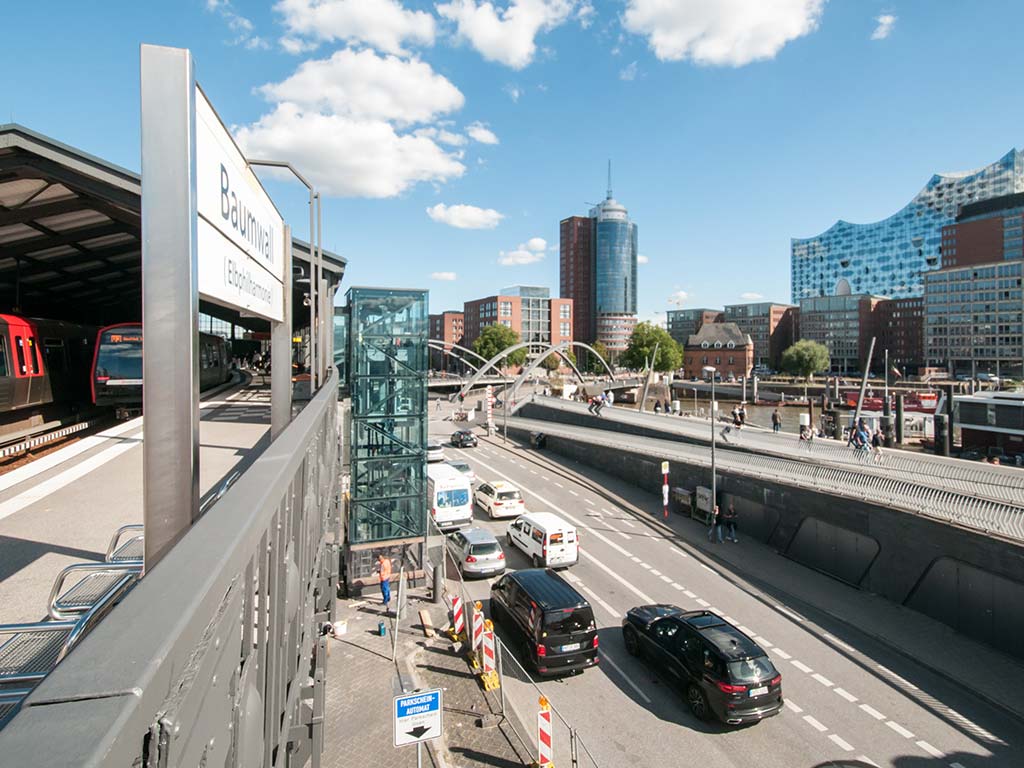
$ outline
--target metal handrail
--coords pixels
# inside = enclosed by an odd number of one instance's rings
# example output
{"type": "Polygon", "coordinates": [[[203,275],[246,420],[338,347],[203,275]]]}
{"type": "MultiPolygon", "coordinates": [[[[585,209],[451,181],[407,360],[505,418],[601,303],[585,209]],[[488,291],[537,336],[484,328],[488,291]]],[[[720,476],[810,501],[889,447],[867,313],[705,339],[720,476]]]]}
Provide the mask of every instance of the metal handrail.
{"type": "MultiPolygon", "coordinates": [[[[124,578],[111,586],[110,592],[120,592],[126,584],[125,579],[130,582],[138,579],[142,573],[142,564],[116,564],[104,562],[105,563],[80,563],[67,566],[55,578],[47,603],[48,614],[54,621],[71,620],[71,616],[76,616],[84,613],[84,611],[76,612],[70,614],[60,611],[56,606],[66,581],[71,575],[103,573],[121,574],[124,578]]],[[[97,602],[100,602],[107,598],[105,593],[97,602]]]]}
{"type": "Polygon", "coordinates": [[[114,533],[108,545],[104,560],[109,561],[112,555],[116,552],[120,545],[120,539],[125,533],[137,531],[141,534],[144,530],[144,526],[140,524],[131,524],[122,526],[114,533]]]}

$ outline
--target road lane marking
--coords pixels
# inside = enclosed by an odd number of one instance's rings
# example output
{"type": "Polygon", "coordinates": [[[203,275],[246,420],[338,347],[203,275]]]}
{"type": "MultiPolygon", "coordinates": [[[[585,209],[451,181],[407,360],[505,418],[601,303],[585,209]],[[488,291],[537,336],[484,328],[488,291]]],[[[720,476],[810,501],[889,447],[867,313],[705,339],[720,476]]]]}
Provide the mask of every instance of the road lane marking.
{"type": "Polygon", "coordinates": [[[804,711],[803,709],[787,698],[784,701],[785,706],[792,711],[798,714],[804,711]]]}
{"type": "Polygon", "coordinates": [[[856,649],[851,646],[850,645],[828,633],[824,633],[824,637],[833,643],[843,648],[848,651],[852,652],[856,652],[856,649]]]}
{"type": "Polygon", "coordinates": [[[773,650],[773,653],[778,656],[784,660],[789,660],[791,657],[791,655],[776,646],[773,650]]]}
{"type": "Polygon", "coordinates": [[[622,613],[618,612],[608,603],[590,588],[581,582],[577,582],[580,589],[590,595],[595,602],[596,602],[616,619],[621,619],[622,613]]]}
{"type": "Polygon", "coordinates": [[[810,725],[820,732],[824,732],[829,729],[813,717],[809,715],[804,715],[803,718],[810,725]]]}
{"type": "Polygon", "coordinates": [[[686,588],[681,585],[673,582],[672,587],[679,591],[681,591],[685,589],[686,588]]]}
{"type": "Polygon", "coordinates": [[[799,670],[805,673],[810,673],[814,670],[798,660],[791,660],[791,664],[799,670]]]}
{"type": "Polygon", "coordinates": [[[569,492],[572,495],[576,497],[579,497],[579,493],[575,491],[570,489],[569,492]]]}
{"type": "Polygon", "coordinates": [[[623,532],[619,531],[614,531],[625,540],[631,540],[631,537],[623,532]]]}
{"type": "Polygon", "coordinates": [[[716,575],[716,571],[712,568],[703,563],[700,563],[701,567],[710,572],[716,575]]]}
{"type": "Polygon", "coordinates": [[[670,543],[670,546],[673,552],[683,557],[688,557],[688,554],[670,543]]]}
{"type": "Polygon", "coordinates": [[[653,566],[651,566],[645,562],[641,562],[639,563],[641,567],[647,570],[651,570],[653,566]]]}
{"type": "Polygon", "coordinates": [[[916,741],[916,745],[933,757],[940,758],[944,756],[944,753],[927,742],[923,740],[916,741]]]}
{"type": "Polygon", "coordinates": [[[858,701],[858,698],[844,689],[840,687],[834,688],[835,693],[851,703],[858,701]]]}
{"type": "Polygon", "coordinates": [[[805,620],[796,614],[790,611],[783,606],[776,603],[775,608],[792,619],[801,623],[805,620]]]}
{"type": "Polygon", "coordinates": [[[649,705],[652,701],[633,681],[630,676],[626,675],[623,671],[602,648],[599,652],[603,658],[634,691],[640,697],[649,705]]]}
{"type": "Polygon", "coordinates": [[[605,513],[610,515],[614,515],[616,513],[606,508],[602,508],[602,511],[605,513]]]}
{"type": "Polygon", "coordinates": [[[620,518],[619,521],[625,525],[629,527],[635,527],[634,523],[628,520],[620,518]]]}
{"type": "Polygon", "coordinates": [[[754,639],[758,644],[765,648],[770,648],[774,645],[766,639],[760,636],[755,636],[754,639]]]}
{"type": "Polygon", "coordinates": [[[889,720],[885,724],[894,731],[905,738],[909,739],[914,737],[913,733],[896,722],[889,720]]]}
{"type": "Polygon", "coordinates": [[[860,704],[859,707],[860,709],[871,716],[877,720],[883,720],[887,717],[869,705],[865,704],[860,704]]]}
{"type": "Polygon", "coordinates": [[[696,598],[696,602],[703,607],[707,608],[710,604],[706,601],[700,598],[696,598]]]}
{"type": "Polygon", "coordinates": [[[833,682],[818,673],[814,673],[811,677],[823,685],[830,688],[834,686],[833,682]]]}
{"type": "Polygon", "coordinates": [[[638,563],[642,561],[641,560],[640,558],[632,555],[630,559],[634,562],[638,563]]]}
{"type": "Polygon", "coordinates": [[[835,744],[845,751],[850,752],[854,751],[854,747],[847,742],[836,734],[831,734],[827,737],[835,744]]]}
{"type": "Polygon", "coordinates": [[[725,615],[722,618],[729,623],[735,625],[736,623],[735,618],[734,620],[731,616],[725,615]]]}
{"type": "Polygon", "coordinates": [[[592,506],[594,506],[594,502],[589,499],[585,498],[584,497],[584,501],[592,506]]]}
{"type": "Polygon", "coordinates": [[[655,600],[638,589],[631,583],[622,577],[615,571],[607,566],[602,562],[585,550],[580,550],[581,555],[592,562],[626,587],[647,604],[655,604],[655,600]]]}
{"type": "Polygon", "coordinates": [[[541,474],[541,478],[546,481],[549,481],[550,479],[548,476],[541,474]]]}
{"type": "Polygon", "coordinates": [[[661,575],[660,577],[663,582],[668,583],[672,583],[672,578],[665,575],[661,575]]]}
{"type": "Polygon", "coordinates": [[[564,488],[564,486],[560,483],[557,480],[556,482],[555,480],[554,485],[560,488],[564,488]]]}
{"type": "Polygon", "coordinates": [[[688,598],[692,599],[696,599],[697,595],[692,592],[686,589],[684,593],[688,598]]]}
{"type": "Polygon", "coordinates": [[[662,575],[660,571],[652,569],[651,571],[650,571],[652,575],[659,576],[661,576],[662,575]]]}
{"type": "Polygon", "coordinates": [[[539,474],[536,470],[530,469],[530,473],[534,475],[538,475],[539,474]]]}
{"type": "Polygon", "coordinates": [[[737,628],[742,632],[753,638],[754,634],[754,631],[743,625],[739,625],[737,628]]]}
{"type": "Polygon", "coordinates": [[[866,756],[861,754],[857,759],[857,760],[871,766],[875,768],[881,768],[878,764],[866,756]]]}

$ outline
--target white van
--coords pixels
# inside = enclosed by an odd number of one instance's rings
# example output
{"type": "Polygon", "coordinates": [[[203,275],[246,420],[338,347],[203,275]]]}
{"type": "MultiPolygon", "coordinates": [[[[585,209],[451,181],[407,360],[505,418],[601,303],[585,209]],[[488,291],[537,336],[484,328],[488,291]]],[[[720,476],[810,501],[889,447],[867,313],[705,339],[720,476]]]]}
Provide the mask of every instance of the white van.
{"type": "Polygon", "coordinates": [[[569,566],[577,563],[579,558],[579,537],[575,527],[553,513],[543,512],[530,512],[517,517],[508,527],[507,538],[509,545],[517,547],[525,553],[534,567],[546,567],[569,566]]]}
{"type": "Polygon", "coordinates": [[[473,520],[473,509],[471,484],[464,474],[448,464],[440,463],[427,465],[427,496],[431,516],[439,529],[446,531],[470,524],[473,520]]]}

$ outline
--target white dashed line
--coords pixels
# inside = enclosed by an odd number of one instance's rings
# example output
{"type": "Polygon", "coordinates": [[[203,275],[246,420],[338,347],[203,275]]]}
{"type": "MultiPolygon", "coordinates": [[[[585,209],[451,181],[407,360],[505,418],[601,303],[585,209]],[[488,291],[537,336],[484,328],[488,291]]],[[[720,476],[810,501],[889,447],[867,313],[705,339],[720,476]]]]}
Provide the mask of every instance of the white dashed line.
{"type": "Polygon", "coordinates": [[[614,515],[616,513],[606,508],[602,508],[603,512],[610,515],[614,515]]]}
{"type": "Polygon", "coordinates": [[[569,492],[572,495],[576,497],[579,497],[579,493],[575,491],[570,489],[569,492]]]}
{"type": "Polygon", "coordinates": [[[603,648],[600,652],[602,659],[609,664],[627,684],[629,684],[636,694],[643,699],[645,703],[650,704],[651,700],[633,681],[630,676],[626,675],[623,671],[612,659],[603,648]]]}
{"type": "Polygon", "coordinates": [[[634,562],[638,563],[642,561],[641,560],[639,557],[631,556],[630,560],[631,559],[634,562]]]}
{"type": "Polygon", "coordinates": [[[586,499],[585,497],[584,501],[592,506],[594,506],[594,502],[589,499],[586,499]]]}
{"type": "Polygon", "coordinates": [[[810,673],[814,670],[798,660],[792,660],[791,664],[799,670],[805,673],[810,673]]]}
{"type": "Polygon", "coordinates": [[[760,636],[753,637],[758,644],[765,648],[771,648],[773,644],[766,639],[760,636]]]}
{"type": "Polygon", "coordinates": [[[635,527],[634,523],[628,520],[624,519],[619,519],[620,522],[628,527],[635,527]]]}
{"type": "Polygon", "coordinates": [[[777,647],[773,649],[773,653],[779,657],[784,660],[788,660],[792,657],[788,653],[777,647]]]}
{"type": "Polygon", "coordinates": [[[564,488],[564,486],[560,483],[557,480],[556,482],[555,480],[554,485],[560,488],[564,488]]]}
{"type": "Polygon", "coordinates": [[[802,708],[797,705],[788,698],[784,700],[785,706],[793,712],[798,714],[803,712],[802,708]]]}
{"type": "Polygon", "coordinates": [[[668,583],[672,583],[672,578],[665,575],[661,575],[660,577],[663,582],[668,583]]]}
{"type": "Polygon", "coordinates": [[[688,598],[692,599],[696,599],[696,594],[686,589],[684,593],[688,598]]]}
{"type": "Polygon", "coordinates": [[[652,569],[651,572],[651,574],[656,576],[660,576],[662,575],[660,571],[652,569]]]}
{"type": "Polygon", "coordinates": [[[940,758],[945,754],[927,742],[919,739],[916,743],[921,749],[929,754],[933,757],[940,758]]]}
{"type": "Polygon", "coordinates": [[[641,562],[639,563],[641,567],[647,570],[652,570],[652,566],[651,566],[645,562],[641,562]]]}
{"type": "Polygon", "coordinates": [[[701,567],[702,567],[706,570],[712,573],[716,573],[716,571],[705,564],[701,563],[701,567]]]}
{"type": "Polygon", "coordinates": [[[752,638],[754,635],[754,631],[743,625],[739,625],[738,628],[741,632],[743,632],[752,638]]]}
{"type": "Polygon", "coordinates": [[[683,557],[688,557],[687,553],[679,549],[673,545],[670,545],[673,552],[683,557]]]}
{"type": "Polygon", "coordinates": [[[894,731],[905,738],[909,739],[914,737],[913,733],[894,721],[889,720],[885,724],[894,731]]]}
{"type": "Polygon", "coordinates": [[[867,704],[860,704],[859,708],[866,713],[877,720],[882,720],[886,719],[886,716],[867,704]]]}
{"type": "Polygon", "coordinates": [[[804,715],[803,719],[809,724],[813,727],[820,732],[824,732],[829,729],[813,717],[809,715],[804,715]]]}
{"type": "Polygon", "coordinates": [[[620,531],[615,531],[619,536],[626,540],[631,540],[631,537],[625,533],[620,531]]]}
{"type": "Polygon", "coordinates": [[[840,687],[834,688],[835,693],[851,703],[858,701],[858,698],[844,689],[840,687]]]}
{"type": "Polygon", "coordinates": [[[718,607],[713,606],[709,606],[707,610],[713,613],[719,614],[719,609],[716,608],[718,607]]]}
{"type": "Polygon", "coordinates": [[[710,604],[706,601],[700,598],[696,598],[696,602],[703,607],[709,607],[710,604]]]}
{"type": "Polygon", "coordinates": [[[530,470],[529,470],[531,474],[536,475],[540,474],[536,471],[532,469],[530,470]]]}
{"type": "Polygon", "coordinates": [[[541,478],[546,481],[549,481],[550,479],[548,476],[541,474],[541,478]]]}
{"type": "Polygon", "coordinates": [[[814,673],[811,677],[823,685],[830,688],[834,686],[833,682],[818,673],[814,673]]]}
{"type": "Polygon", "coordinates": [[[835,744],[845,751],[850,752],[854,751],[854,747],[847,742],[836,734],[831,734],[827,737],[835,744]]]}
{"type": "Polygon", "coordinates": [[[730,616],[726,615],[722,617],[722,618],[729,623],[735,625],[737,621],[730,616]]]}
{"type": "Polygon", "coordinates": [[[672,587],[679,591],[682,591],[686,588],[681,585],[673,582],[672,587]]]}
{"type": "Polygon", "coordinates": [[[791,611],[787,609],[782,605],[776,604],[775,607],[779,611],[795,621],[802,622],[804,621],[804,619],[791,611]]]}

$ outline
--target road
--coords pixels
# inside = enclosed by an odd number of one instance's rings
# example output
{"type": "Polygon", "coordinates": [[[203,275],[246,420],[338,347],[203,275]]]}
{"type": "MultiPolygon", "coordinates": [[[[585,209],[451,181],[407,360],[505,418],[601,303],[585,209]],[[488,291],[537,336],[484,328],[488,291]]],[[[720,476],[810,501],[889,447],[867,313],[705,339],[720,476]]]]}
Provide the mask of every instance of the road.
{"type": "MultiPolygon", "coordinates": [[[[660,513],[661,499],[562,458],[491,438],[475,449],[445,448],[447,456],[467,459],[480,479],[512,481],[524,491],[527,509],[558,513],[581,529],[582,552],[579,564],[561,573],[590,599],[599,625],[601,665],[578,676],[539,683],[559,714],[574,726],[594,760],[580,764],[614,768],[625,765],[696,765],[793,768],[826,765],[873,765],[900,768],[975,768],[1024,765],[1024,723],[903,655],[805,605],[790,604],[782,593],[765,587],[775,569],[797,572],[803,578],[819,581],[822,593],[839,595],[850,588],[779,557],[753,579],[716,556],[716,547],[750,548],[763,558],[771,553],[755,541],[709,545],[701,527],[689,520],[672,521],[679,535],[668,537],[647,522],[660,513]],[[698,721],[688,712],[681,693],[660,680],[654,669],[625,652],[619,623],[628,607],[653,602],[673,603],[687,609],[707,608],[726,617],[757,640],[782,672],[786,707],[780,716],[739,729],[698,721]]],[[[505,689],[530,729],[534,727],[537,692],[520,681],[506,679],[505,689]]],[[[564,729],[556,728],[556,764],[569,764],[564,729]]],[[[479,524],[494,531],[503,543],[507,521],[489,521],[477,510],[479,524]]],[[[487,600],[489,581],[474,581],[468,585],[473,598],[487,600]]],[[[506,551],[510,568],[529,567],[522,553],[506,551]]],[[[433,437],[445,437],[453,430],[450,422],[431,423],[433,437]]]]}

